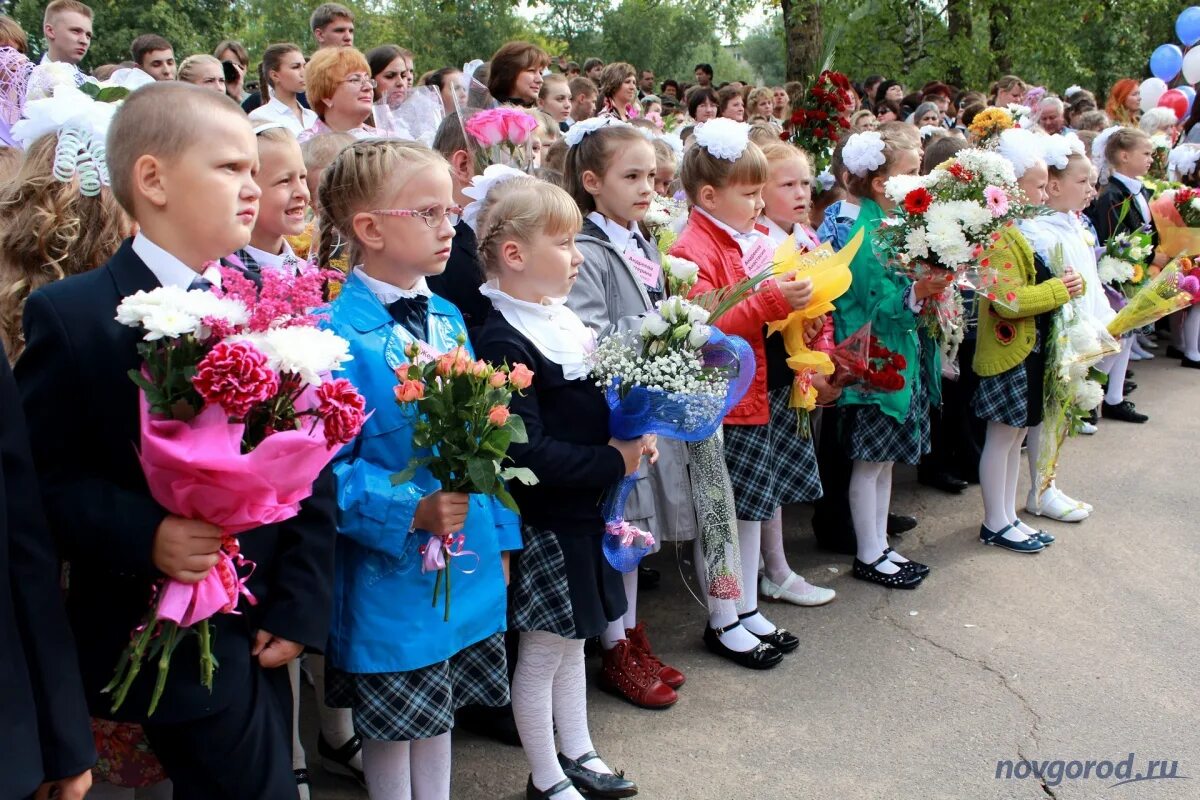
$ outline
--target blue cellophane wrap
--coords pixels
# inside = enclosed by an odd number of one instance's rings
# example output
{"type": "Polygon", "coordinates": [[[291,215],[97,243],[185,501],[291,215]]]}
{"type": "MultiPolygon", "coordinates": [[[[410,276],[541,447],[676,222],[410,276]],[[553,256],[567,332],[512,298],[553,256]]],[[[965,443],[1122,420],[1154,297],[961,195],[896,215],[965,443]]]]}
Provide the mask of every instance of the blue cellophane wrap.
{"type": "Polygon", "coordinates": [[[724,418],[744,396],[755,374],[755,363],[753,351],[747,342],[740,337],[727,335],[713,327],[712,337],[700,350],[705,367],[719,370],[730,383],[724,397],[703,394],[691,395],[667,392],[661,389],[634,386],[622,397],[616,380],[607,388],[606,399],[610,409],[610,430],[613,438],[631,440],[647,434],[655,434],[688,442],[696,442],[711,437],[721,425],[724,418]]]}
{"type": "MultiPolygon", "coordinates": [[[[612,567],[621,573],[629,573],[636,569],[642,558],[650,552],[652,544],[642,546],[621,544],[621,536],[610,527],[602,539],[602,550],[605,557],[612,567]]],[[[636,484],[638,473],[626,476],[607,493],[602,508],[607,526],[619,526],[623,521],[623,510],[628,496],[636,484]]]]}

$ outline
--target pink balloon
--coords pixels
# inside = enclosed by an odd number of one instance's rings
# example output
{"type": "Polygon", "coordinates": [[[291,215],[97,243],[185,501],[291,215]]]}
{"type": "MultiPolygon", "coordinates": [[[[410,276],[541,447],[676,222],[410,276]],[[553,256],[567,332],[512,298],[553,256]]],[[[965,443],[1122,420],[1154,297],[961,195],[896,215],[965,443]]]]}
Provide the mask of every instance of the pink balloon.
{"type": "Polygon", "coordinates": [[[1178,122],[1186,118],[1188,106],[1187,96],[1176,89],[1170,89],[1162,94],[1157,103],[1157,107],[1163,107],[1171,109],[1176,116],[1178,122]]]}

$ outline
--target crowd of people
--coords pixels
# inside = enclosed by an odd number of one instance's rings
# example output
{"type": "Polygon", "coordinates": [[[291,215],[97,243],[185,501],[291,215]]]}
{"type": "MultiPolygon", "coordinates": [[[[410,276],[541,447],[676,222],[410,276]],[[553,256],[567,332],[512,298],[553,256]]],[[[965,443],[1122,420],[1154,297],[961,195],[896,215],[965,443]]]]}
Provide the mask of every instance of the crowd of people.
{"type": "MultiPolygon", "coordinates": [[[[307,800],[311,791],[298,709],[304,680],[316,686],[318,756],[325,769],[362,783],[374,800],[450,798],[451,730],[457,724],[525,749],[527,798],[632,797],[637,784],[598,755],[587,724],[587,641],[594,643],[599,687],[642,709],[670,708],[687,678],[660,658],[638,613],[638,594],[659,581],[654,568],[618,572],[601,553],[606,520],[598,501],[608,488],[637,473],[624,519],[691,557],[708,611],[698,638],[712,654],[754,671],[779,667],[803,642],[771,621],[761,599],[813,608],[835,600],[835,591],[808,583],[788,561],[781,522],[785,505],[814,504],[812,532],[823,549],[853,557],[852,576],[883,589],[917,589],[934,571],[890,546],[922,521],[892,511],[893,464],[916,465],[921,483],[954,494],[982,484],[981,543],[1023,554],[1042,553],[1056,541],[1036,520],[1081,523],[1094,509],[1045,480],[1039,458],[1049,319],[1068,303],[1105,325],[1121,305],[1098,272],[1098,256],[1114,233],[1154,230],[1152,186],[1200,183],[1200,111],[1143,110],[1134,79],[1117,82],[1104,103],[1077,86],[1058,94],[1007,75],[985,92],[871,76],[846,92],[845,125],[827,170],[791,141],[793,113],[809,87],[720,83],[707,63],[682,82],[624,62],[568,61],[521,41],[462,67],[420,64],[398,43],[357,50],[353,12],[329,2],[311,13],[312,44],[272,43],[256,59],[236,40],[179,60],[170,41],[152,31],[133,40],[129,62],[79,69],[91,46],[93,10],[78,0],[52,0],[44,11],[45,51],[31,61],[27,33],[0,15],[0,319],[4,522],[0,528],[0,702],[6,705],[0,796],[307,800]],[[342,272],[322,323],[349,342],[348,376],[373,415],[315,483],[296,517],[243,535],[255,605],[214,618],[217,682],[199,686],[196,637],[184,637],[154,714],[143,711],[155,678],[141,674],[119,714],[104,687],[163,576],[194,585],[213,569],[224,541],[220,527],[170,514],[152,498],[137,457],[139,333],[114,320],[121,298],[153,287],[220,288],[222,264],[253,279],[326,267],[342,272]],[[918,318],[954,278],[937,270],[910,281],[887,266],[879,248],[861,246],[850,263],[851,288],[803,331],[808,348],[828,352],[868,323],[904,378],[901,390],[871,393],[818,373],[811,432],[800,431],[791,399],[796,377],[782,338],[767,329],[813,303],[813,282],[789,273],[760,282],[717,325],[748,342],[756,369],[747,391],[706,446],[662,437],[616,438],[588,360],[597,340],[633,331],[672,295],[666,262],[695,264],[690,295],[737,286],[782,243],[842,250],[861,232],[869,240],[898,206],[887,180],[928,173],[960,152],[983,147],[1010,161],[1022,201],[1040,209],[999,236],[992,253],[1013,289],[1008,305],[979,294],[957,355],[940,350],[918,318]],[[529,435],[508,453],[540,481],[510,486],[519,516],[491,497],[442,490],[426,473],[393,482],[422,451],[393,375],[411,344],[447,354],[462,341],[488,363],[514,365],[512,409],[529,435]],[[435,574],[419,568],[419,532],[463,535],[478,566],[454,578],[454,614],[428,602],[435,574]],[[473,113],[514,108],[531,121],[507,157],[469,131],[473,113]],[[646,216],[660,201],[681,206],[665,257],[646,216]],[[729,543],[718,572],[704,543],[714,529],[729,543]],[[1018,122],[1001,133],[975,124],[1001,110],[1018,122]],[[1027,447],[1031,490],[1019,511],[1022,447],[1027,447]],[[105,89],[132,89],[109,107],[105,89]]],[[[1130,363],[1164,354],[1200,369],[1200,314],[1186,312],[1129,337],[1097,366],[1108,382],[1080,433],[1103,436],[1102,421],[1145,424],[1130,363]]]]}

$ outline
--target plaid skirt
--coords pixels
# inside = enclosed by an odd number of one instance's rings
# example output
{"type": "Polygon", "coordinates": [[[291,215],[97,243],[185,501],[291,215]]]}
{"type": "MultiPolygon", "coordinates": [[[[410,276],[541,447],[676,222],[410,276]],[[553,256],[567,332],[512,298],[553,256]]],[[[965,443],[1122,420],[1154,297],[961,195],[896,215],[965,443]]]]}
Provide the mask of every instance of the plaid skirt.
{"type": "Polygon", "coordinates": [[[516,631],[545,631],[570,639],[575,638],[576,632],[564,556],[556,536],[548,532],[541,532],[527,525],[522,528],[523,548],[513,559],[513,579],[509,589],[509,628],[516,631]]]}
{"type": "Polygon", "coordinates": [[[897,462],[916,465],[931,448],[928,389],[924,380],[920,380],[913,393],[908,412],[903,422],[897,421],[874,405],[853,405],[845,407],[843,415],[843,435],[848,457],[854,460],[874,462],[897,462]]]}
{"type": "Polygon", "coordinates": [[[352,708],[355,731],[367,739],[390,741],[408,741],[435,737],[452,729],[456,710],[466,705],[502,706],[509,702],[509,684],[504,634],[496,633],[458,652],[445,661],[412,671],[391,673],[351,673],[329,668],[326,677],[326,703],[331,707],[352,708]]]}
{"type": "Polygon", "coordinates": [[[723,427],[725,460],[733,488],[737,519],[748,521],[766,521],[783,505],[812,501],[822,496],[822,488],[811,433],[807,438],[799,433],[796,410],[789,407],[791,386],[768,390],[769,420],[766,425],[728,425],[723,427]]]}
{"type": "Polygon", "coordinates": [[[981,378],[972,402],[972,408],[976,416],[985,421],[993,421],[1016,428],[1035,427],[1043,421],[1043,405],[1044,359],[1041,353],[1032,353],[1028,359],[1012,369],[998,375],[981,378]]]}

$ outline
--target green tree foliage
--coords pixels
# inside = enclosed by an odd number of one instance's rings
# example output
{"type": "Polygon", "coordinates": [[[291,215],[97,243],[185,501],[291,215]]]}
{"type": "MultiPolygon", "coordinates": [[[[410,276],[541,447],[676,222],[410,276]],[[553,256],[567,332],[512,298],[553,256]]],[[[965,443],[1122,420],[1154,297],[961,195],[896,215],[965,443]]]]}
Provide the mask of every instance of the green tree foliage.
{"type": "Polygon", "coordinates": [[[782,15],[776,14],[760,26],[750,31],[742,41],[742,53],[745,60],[754,72],[755,78],[770,86],[781,85],[786,79],[786,51],[782,15]]]}

